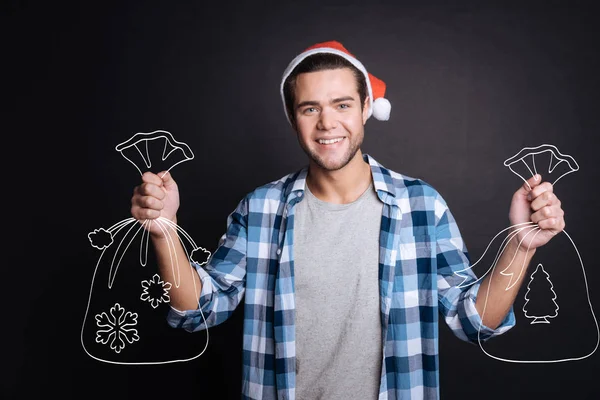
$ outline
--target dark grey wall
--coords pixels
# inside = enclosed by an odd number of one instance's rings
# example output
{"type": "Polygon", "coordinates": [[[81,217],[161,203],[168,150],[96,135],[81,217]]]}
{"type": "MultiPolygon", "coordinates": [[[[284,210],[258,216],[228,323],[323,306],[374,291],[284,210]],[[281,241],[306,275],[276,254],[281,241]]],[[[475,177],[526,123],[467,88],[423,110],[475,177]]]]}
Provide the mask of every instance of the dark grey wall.
{"type": "MultiPolygon", "coordinates": [[[[368,121],[362,150],[393,170],[428,181],[448,200],[473,259],[480,257],[491,238],[508,225],[509,200],[521,183],[502,163],[524,147],[549,143],[578,160],[580,170],[562,179],[555,189],[566,211],[567,229],[584,259],[592,306],[600,307],[596,250],[599,169],[594,139],[599,130],[600,56],[597,19],[590,2],[528,2],[526,7],[439,2],[281,2],[275,6],[258,2],[121,4],[101,2],[75,4],[14,1],[2,5],[5,79],[9,102],[6,108],[5,195],[10,200],[8,234],[14,241],[8,252],[4,328],[3,382],[14,399],[51,394],[66,398],[155,398],[172,392],[176,396],[200,398],[210,385],[216,387],[214,398],[237,399],[240,391],[241,309],[229,321],[211,330],[209,347],[202,357],[187,363],[158,366],[122,366],[99,363],[84,354],[79,336],[98,252],[90,247],[86,233],[128,217],[130,193],[139,180],[138,172],[113,149],[135,133],[165,129],[192,148],[196,158],[173,169],[181,190],[180,223],[196,241],[214,251],[227,217],[245,193],[303,166],[307,161],[285,119],[278,90],[283,69],[298,52],[316,42],[337,39],[362,60],[369,70],[387,83],[393,114],[388,122],[368,121]]],[[[491,359],[478,347],[457,340],[442,323],[440,335],[441,392],[444,399],[480,396],[492,398],[594,399],[600,392],[593,380],[600,365],[598,355],[574,362],[517,364],[491,359]]],[[[540,341],[551,356],[553,349],[573,348],[596,337],[586,314],[571,308],[571,322],[552,338],[514,334],[497,344],[519,354],[540,341]]],[[[559,251],[555,261],[564,265],[556,279],[567,282],[580,267],[559,251]]],[[[582,279],[569,296],[581,295],[582,279]]]]}

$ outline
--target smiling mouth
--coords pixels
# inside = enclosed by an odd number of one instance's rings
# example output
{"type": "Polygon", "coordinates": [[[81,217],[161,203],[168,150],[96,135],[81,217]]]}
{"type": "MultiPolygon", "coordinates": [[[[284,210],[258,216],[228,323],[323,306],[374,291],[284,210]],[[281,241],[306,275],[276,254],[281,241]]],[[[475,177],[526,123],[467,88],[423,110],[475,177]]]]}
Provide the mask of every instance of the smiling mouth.
{"type": "Polygon", "coordinates": [[[326,139],[321,139],[317,140],[318,143],[324,145],[329,145],[334,144],[340,142],[345,138],[343,137],[338,137],[340,138],[326,139]]]}

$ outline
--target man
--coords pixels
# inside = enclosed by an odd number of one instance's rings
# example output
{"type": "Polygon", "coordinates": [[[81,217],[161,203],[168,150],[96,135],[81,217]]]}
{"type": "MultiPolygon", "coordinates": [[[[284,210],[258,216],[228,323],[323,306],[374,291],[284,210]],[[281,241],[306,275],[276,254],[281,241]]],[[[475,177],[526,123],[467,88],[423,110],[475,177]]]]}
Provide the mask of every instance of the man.
{"type": "MultiPolygon", "coordinates": [[[[374,158],[361,152],[365,123],[371,115],[386,121],[390,107],[383,97],[385,86],[338,42],[324,42],[307,49],[291,62],[282,79],[281,93],[288,119],[309,159],[308,167],[249,192],[228,218],[228,229],[206,266],[194,265],[182,275],[179,287],[172,289],[169,324],[195,332],[224,322],[243,299],[244,305],[243,370],[242,399],[438,399],[438,312],[459,338],[477,343],[507,331],[515,322],[512,306],[521,282],[506,291],[509,277],[499,274],[515,272],[528,263],[535,250],[564,228],[563,212],[550,184],[535,175],[513,194],[509,215],[511,225],[532,222],[541,229],[532,236],[520,231],[509,243],[493,273],[480,282],[465,286],[457,272],[469,267],[468,255],[456,224],[443,198],[425,182],[398,174],[378,164],[374,158]]],[[[145,173],[132,198],[132,214],[138,221],[163,217],[175,222],[179,202],[177,185],[171,175],[145,173]]],[[[168,241],[164,231],[154,223],[149,228],[163,279],[174,282],[168,241]]],[[[176,245],[177,259],[187,259],[184,250],[176,245]]],[[[468,282],[477,280],[470,272],[468,282]]]]}

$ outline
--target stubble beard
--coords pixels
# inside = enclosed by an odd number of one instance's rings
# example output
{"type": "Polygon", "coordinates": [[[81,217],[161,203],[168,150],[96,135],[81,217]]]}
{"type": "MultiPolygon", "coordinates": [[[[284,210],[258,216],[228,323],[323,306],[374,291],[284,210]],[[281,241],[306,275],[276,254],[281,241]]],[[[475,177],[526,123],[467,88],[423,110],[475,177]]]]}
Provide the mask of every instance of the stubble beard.
{"type": "MultiPolygon", "coordinates": [[[[347,150],[338,162],[332,162],[328,163],[320,157],[320,155],[314,151],[308,146],[303,143],[298,135],[299,142],[301,147],[310,159],[317,165],[321,168],[326,171],[335,171],[341,169],[347,165],[355,156],[361,146],[363,141],[362,136],[355,141],[350,143],[347,150]]],[[[350,140],[347,136],[345,140],[350,140]]]]}

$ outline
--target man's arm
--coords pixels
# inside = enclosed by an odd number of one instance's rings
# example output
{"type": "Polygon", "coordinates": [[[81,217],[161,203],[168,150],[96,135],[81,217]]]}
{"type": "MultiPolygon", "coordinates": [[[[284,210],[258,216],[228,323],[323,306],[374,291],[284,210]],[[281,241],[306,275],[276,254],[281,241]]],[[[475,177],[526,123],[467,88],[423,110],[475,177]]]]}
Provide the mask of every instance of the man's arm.
{"type": "Polygon", "coordinates": [[[499,325],[508,313],[515,300],[536,248],[544,245],[554,236],[564,229],[565,225],[564,216],[560,201],[553,192],[553,186],[547,182],[542,183],[540,174],[531,178],[513,195],[509,215],[509,219],[513,227],[511,231],[512,237],[494,269],[483,281],[479,290],[475,306],[479,314],[483,316],[483,324],[493,329],[499,325]],[[524,227],[516,232],[515,226],[524,227]],[[526,223],[533,223],[530,227],[526,223]]]}
{"type": "Polygon", "coordinates": [[[131,215],[140,222],[145,221],[145,226],[150,235],[156,254],[159,272],[163,280],[171,284],[170,297],[170,305],[179,310],[196,310],[201,289],[201,283],[198,275],[189,262],[175,228],[177,220],[176,215],[179,205],[179,193],[177,184],[169,172],[164,171],[159,174],[147,172],[142,175],[142,183],[134,189],[134,193],[131,200],[131,215]],[[172,223],[168,223],[158,218],[164,218],[172,223]]]}
{"type": "Polygon", "coordinates": [[[485,277],[480,286],[475,306],[478,312],[482,317],[482,323],[489,328],[494,329],[503,321],[513,304],[521,286],[524,277],[535,250],[525,250],[519,247],[515,236],[513,237],[506,247],[492,272],[485,277]]]}
{"type": "Polygon", "coordinates": [[[169,295],[171,308],[167,317],[169,325],[176,327],[181,327],[189,331],[201,330],[225,321],[233,312],[243,297],[245,290],[248,207],[245,197],[228,217],[227,224],[227,231],[221,238],[217,249],[205,265],[201,266],[194,262],[189,262],[188,256],[179,239],[176,227],[177,222],[176,213],[179,207],[179,192],[175,181],[167,171],[156,175],[146,171],[142,176],[142,183],[134,189],[131,211],[133,217],[140,221],[152,222],[144,226],[149,232],[154,247],[160,274],[163,280],[172,284],[169,295]]]}
{"type": "Polygon", "coordinates": [[[175,230],[171,228],[170,237],[153,237],[152,242],[154,246],[159,272],[164,281],[171,283],[171,288],[169,292],[170,301],[170,305],[174,308],[181,311],[193,310],[197,310],[200,295],[202,288],[202,284],[197,272],[191,265],[175,230]]]}

